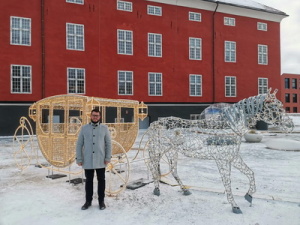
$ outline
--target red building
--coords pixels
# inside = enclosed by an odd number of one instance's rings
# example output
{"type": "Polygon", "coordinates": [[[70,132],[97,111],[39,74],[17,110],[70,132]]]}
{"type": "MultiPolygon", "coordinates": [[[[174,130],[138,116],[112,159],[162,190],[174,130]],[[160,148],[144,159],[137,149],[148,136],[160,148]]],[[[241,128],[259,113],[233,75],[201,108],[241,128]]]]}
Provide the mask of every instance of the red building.
{"type": "Polygon", "coordinates": [[[286,112],[293,113],[299,113],[300,111],[300,75],[298,74],[282,74],[281,85],[281,96],[282,102],[286,111],[286,112]]]}
{"type": "Polygon", "coordinates": [[[10,121],[18,121],[19,115],[27,115],[27,107],[33,102],[52,95],[71,93],[102,97],[132,99],[146,102],[149,107],[149,122],[163,116],[180,116],[186,118],[196,118],[208,104],[219,102],[236,102],[244,98],[266,92],[269,87],[280,89],[280,21],[287,15],[281,11],[253,2],[234,4],[227,0],[220,1],[196,0],[177,1],[172,0],[27,0],[0,1],[0,42],[1,46],[0,61],[0,114],[0,134],[12,133],[15,128],[10,121]]]}

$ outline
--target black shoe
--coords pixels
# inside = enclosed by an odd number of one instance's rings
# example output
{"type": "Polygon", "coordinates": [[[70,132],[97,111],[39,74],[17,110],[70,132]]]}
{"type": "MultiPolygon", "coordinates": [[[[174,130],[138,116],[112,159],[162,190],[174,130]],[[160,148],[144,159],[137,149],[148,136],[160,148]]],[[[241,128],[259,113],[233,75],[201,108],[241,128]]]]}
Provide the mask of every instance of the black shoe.
{"type": "Polygon", "coordinates": [[[106,207],[106,206],[104,202],[100,202],[99,204],[99,208],[100,210],[104,210],[106,207]]]}
{"type": "Polygon", "coordinates": [[[91,202],[85,202],[85,203],[81,208],[82,210],[86,210],[87,209],[91,206],[91,202]]]}

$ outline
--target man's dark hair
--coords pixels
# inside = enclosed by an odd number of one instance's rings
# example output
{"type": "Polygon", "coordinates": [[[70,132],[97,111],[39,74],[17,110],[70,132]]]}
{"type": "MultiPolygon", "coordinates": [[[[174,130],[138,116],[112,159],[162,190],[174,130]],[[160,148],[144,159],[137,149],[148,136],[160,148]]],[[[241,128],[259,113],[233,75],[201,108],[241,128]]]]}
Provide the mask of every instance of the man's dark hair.
{"type": "Polygon", "coordinates": [[[101,116],[101,113],[99,109],[100,108],[94,108],[91,112],[91,113],[95,112],[100,114],[101,116]]]}

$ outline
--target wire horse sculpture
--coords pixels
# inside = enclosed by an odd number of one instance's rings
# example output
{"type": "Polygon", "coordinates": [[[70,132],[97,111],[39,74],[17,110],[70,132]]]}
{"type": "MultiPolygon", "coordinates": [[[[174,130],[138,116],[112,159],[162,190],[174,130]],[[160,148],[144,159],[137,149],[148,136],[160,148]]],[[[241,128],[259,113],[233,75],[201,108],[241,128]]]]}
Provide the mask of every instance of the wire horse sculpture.
{"type": "Polygon", "coordinates": [[[159,181],[161,176],[160,167],[160,161],[163,155],[167,157],[172,174],[180,186],[185,196],[191,194],[187,187],[183,185],[177,173],[177,161],[179,152],[189,157],[204,159],[215,160],[224,185],[228,201],[232,206],[233,213],[243,213],[234,200],[232,192],[230,175],[232,165],[249,178],[250,187],[244,198],[252,205],[252,196],[256,190],[254,172],[248,167],[239,154],[241,139],[251,126],[255,125],[257,121],[261,120],[279,127],[285,132],[291,132],[294,126],[292,121],[286,114],[282,104],[276,97],[276,89],[273,94],[270,89],[267,94],[259,95],[245,99],[235,104],[218,103],[206,108],[200,116],[200,120],[190,120],[173,117],[162,118],[150,124],[147,133],[149,137],[147,148],[149,155],[149,160],[148,165],[153,177],[155,188],[153,194],[160,196],[159,181]]]}

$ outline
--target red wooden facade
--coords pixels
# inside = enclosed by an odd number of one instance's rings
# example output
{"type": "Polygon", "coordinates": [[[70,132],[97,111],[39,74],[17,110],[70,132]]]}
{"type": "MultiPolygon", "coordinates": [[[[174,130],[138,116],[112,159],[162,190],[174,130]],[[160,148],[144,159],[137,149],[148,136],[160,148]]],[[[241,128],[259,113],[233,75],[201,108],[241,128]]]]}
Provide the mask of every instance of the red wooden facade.
{"type": "Polygon", "coordinates": [[[280,88],[280,21],[288,15],[282,12],[268,8],[264,9],[240,5],[233,5],[226,2],[202,1],[189,0],[185,1],[163,0],[125,0],[120,2],[132,4],[132,11],[117,10],[118,0],[82,0],[83,4],[76,4],[79,0],[12,0],[8,1],[0,1],[0,44],[1,48],[0,57],[0,103],[4,104],[9,103],[33,102],[49,96],[68,93],[68,68],[84,68],[84,95],[112,98],[134,99],[151,104],[202,104],[207,105],[216,102],[236,102],[242,99],[259,94],[258,79],[263,78],[267,80],[267,87],[280,88]],[[30,18],[31,22],[31,42],[29,46],[11,44],[11,17],[30,18]],[[29,93],[18,93],[12,92],[12,65],[27,65],[31,67],[31,89],[29,93]],[[66,27],[68,23],[84,25],[84,50],[67,50],[67,40],[66,27]],[[133,75],[132,94],[122,96],[118,92],[118,71],[131,71],[133,75]],[[118,54],[118,30],[132,31],[132,55],[118,54]],[[160,34],[162,38],[162,57],[148,57],[148,33],[160,34]],[[149,72],[162,73],[162,94],[154,96],[149,95],[149,83],[148,76],[149,72]],[[189,38],[201,38],[201,60],[189,60],[189,38]],[[201,94],[197,96],[191,96],[189,80],[190,74],[202,75],[201,94]],[[225,41],[236,42],[235,62],[225,62],[225,41]],[[235,77],[236,85],[235,96],[225,97],[225,76],[235,77]],[[267,62],[264,66],[258,63],[258,44],[267,46],[267,62]],[[158,16],[147,14],[148,5],[156,7],[161,7],[162,15],[158,16]],[[189,21],[189,12],[201,14],[201,21],[189,21]],[[224,17],[235,18],[235,26],[224,25],[224,17]],[[258,30],[256,26],[259,22],[267,25],[267,31],[258,30]]]}
{"type": "MultiPolygon", "coordinates": [[[[0,91],[0,101],[35,101],[48,96],[67,93],[67,67],[85,68],[85,77],[86,95],[116,98],[129,98],[141,100],[148,102],[235,102],[241,99],[258,93],[258,77],[268,78],[268,87],[280,88],[280,23],[271,21],[219,12],[179,6],[149,1],[132,0],[132,12],[117,10],[117,0],[85,0],[83,4],[68,3],[64,0],[30,0],[26,1],[12,0],[10,1],[1,1],[2,12],[0,16],[0,41],[1,45],[0,76],[2,87],[0,91]],[[11,94],[11,64],[32,65],[32,94],[11,94]],[[10,45],[10,16],[31,18],[31,46],[10,45]],[[66,23],[84,24],[84,51],[66,50],[66,23]],[[117,53],[117,29],[129,30],[133,32],[133,55],[121,55],[117,53]],[[117,70],[133,71],[133,94],[128,96],[118,94],[117,70]],[[148,72],[158,72],[163,74],[163,96],[148,96],[148,72]],[[149,57],[147,51],[147,33],[157,33],[162,34],[162,57],[149,57]],[[202,97],[189,97],[189,74],[202,74],[202,97]],[[189,60],[189,37],[202,38],[202,60],[189,60]],[[224,76],[237,76],[237,97],[225,97],[224,76]],[[224,44],[225,40],[236,42],[236,62],[224,62],[224,44]],[[268,45],[268,65],[258,65],[257,44],[268,45]],[[147,4],[162,7],[162,16],[147,15],[147,4]],[[188,12],[196,12],[201,13],[201,22],[188,21],[188,12]],[[224,16],[235,18],[236,26],[224,26],[224,16]],[[257,30],[257,22],[265,22],[268,26],[268,31],[257,30]]],[[[232,6],[234,11],[239,8],[232,6]]],[[[258,11],[252,10],[254,15],[258,11]]],[[[198,3],[200,8],[203,3],[198,3]]],[[[216,7],[216,3],[210,7],[216,7]]]]}
{"type": "Polygon", "coordinates": [[[282,74],[281,78],[281,98],[282,102],[284,105],[285,110],[290,113],[299,113],[300,111],[300,74],[282,74]]]}

